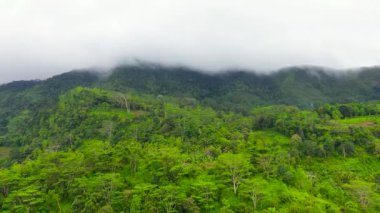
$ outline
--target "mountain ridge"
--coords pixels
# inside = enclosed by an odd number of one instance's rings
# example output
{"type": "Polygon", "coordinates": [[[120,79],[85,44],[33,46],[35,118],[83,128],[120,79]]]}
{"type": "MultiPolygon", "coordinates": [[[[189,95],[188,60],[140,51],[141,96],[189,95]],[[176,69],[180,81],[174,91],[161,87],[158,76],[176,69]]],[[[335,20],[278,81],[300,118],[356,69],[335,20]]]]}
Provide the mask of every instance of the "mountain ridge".
{"type": "Polygon", "coordinates": [[[360,102],[380,99],[380,67],[352,69],[340,73],[327,68],[311,66],[297,66],[284,68],[272,73],[259,73],[240,70],[230,70],[218,73],[209,73],[184,67],[164,66],[153,64],[140,64],[138,65],[125,65],[117,67],[108,72],[98,72],[90,70],[75,70],[51,77],[45,80],[21,81],[4,84],[0,86],[0,94],[11,89],[18,93],[28,90],[33,90],[44,96],[57,97],[64,92],[77,86],[92,87],[101,87],[122,92],[132,91],[147,94],[194,98],[207,105],[214,107],[224,105],[223,110],[230,110],[237,103],[243,104],[242,108],[246,111],[255,106],[261,106],[275,104],[286,104],[309,108],[325,103],[346,103],[356,101],[360,102]]]}

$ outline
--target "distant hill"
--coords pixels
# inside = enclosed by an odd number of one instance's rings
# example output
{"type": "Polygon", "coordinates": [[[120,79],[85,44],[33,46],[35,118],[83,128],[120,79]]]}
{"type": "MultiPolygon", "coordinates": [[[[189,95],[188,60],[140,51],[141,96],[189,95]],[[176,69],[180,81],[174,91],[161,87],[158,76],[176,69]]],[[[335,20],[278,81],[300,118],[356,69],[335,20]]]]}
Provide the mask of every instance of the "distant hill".
{"type": "Polygon", "coordinates": [[[250,72],[238,71],[231,71],[222,73],[212,74],[203,73],[180,67],[142,66],[123,66],[115,69],[109,77],[103,84],[107,87],[123,91],[128,89],[144,93],[157,94],[172,96],[188,96],[197,99],[206,104],[216,107],[222,107],[226,110],[230,109],[243,108],[248,109],[253,106],[277,104],[285,104],[296,105],[302,107],[311,107],[326,103],[343,103],[357,101],[364,101],[380,99],[380,68],[376,67],[343,72],[335,72],[316,67],[292,67],[280,70],[270,74],[259,74],[250,72]]]}
{"type": "Polygon", "coordinates": [[[211,74],[183,67],[170,67],[147,64],[128,66],[120,66],[113,69],[107,77],[101,77],[102,73],[87,71],[74,71],[55,76],[43,81],[24,81],[14,82],[0,86],[0,107],[14,102],[13,98],[18,97],[16,102],[25,105],[22,100],[30,103],[37,100],[29,100],[27,95],[20,99],[21,94],[32,93],[47,102],[56,98],[64,92],[77,86],[106,88],[123,92],[132,92],[143,94],[160,95],[178,97],[193,98],[204,104],[220,110],[229,110],[245,112],[250,111],[251,107],[278,104],[296,105],[303,108],[312,108],[325,103],[338,103],[359,102],[380,99],[380,68],[376,67],[345,71],[333,71],[317,67],[290,67],[268,74],[261,74],[245,71],[229,71],[211,74]],[[8,97],[9,93],[13,96],[8,97]]]}

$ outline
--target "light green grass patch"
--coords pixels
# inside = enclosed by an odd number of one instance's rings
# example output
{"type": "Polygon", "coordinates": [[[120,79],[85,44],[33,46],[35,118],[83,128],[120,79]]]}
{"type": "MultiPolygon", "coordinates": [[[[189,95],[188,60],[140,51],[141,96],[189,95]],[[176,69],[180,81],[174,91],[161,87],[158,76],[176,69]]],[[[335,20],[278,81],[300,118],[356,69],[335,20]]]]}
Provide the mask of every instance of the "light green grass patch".
{"type": "Polygon", "coordinates": [[[277,146],[285,146],[289,145],[290,139],[287,137],[283,135],[273,131],[268,130],[266,131],[257,131],[250,134],[250,138],[256,145],[259,149],[271,149],[277,146]]]}
{"type": "Polygon", "coordinates": [[[10,155],[10,153],[12,149],[8,147],[0,147],[0,159],[4,159],[9,157],[10,155]]]}
{"type": "Polygon", "coordinates": [[[126,110],[118,109],[98,109],[91,111],[91,115],[103,118],[111,118],[116,117],[121,121],[125,121],[125,120],[133,118],[133,114],[132,113],[128,113],[126,110]]]}
{"type": "Polygon", "coordinates": [[[372,116],[363,116],[352,118],[337,120],[340,124],[355,125],[376,125],[380,124],[380,116],[374,115],[370,115],[372,116]]]}

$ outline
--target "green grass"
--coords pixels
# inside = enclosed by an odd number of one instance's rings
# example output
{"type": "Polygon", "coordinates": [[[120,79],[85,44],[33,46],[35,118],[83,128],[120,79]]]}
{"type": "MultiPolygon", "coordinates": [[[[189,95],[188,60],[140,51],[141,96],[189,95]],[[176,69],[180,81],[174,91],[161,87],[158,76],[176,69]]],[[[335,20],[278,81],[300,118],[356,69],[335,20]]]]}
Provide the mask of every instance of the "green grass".
{"type": "Polygon", "coordinates": [[[274,149],[274,147],[280,148],[281,147],[288,146],[290,141],[291,140],[287,137],[283,135],[273,131],[269,130],[264,130],[266,131],[259,131],[253,132],[250,136],[256,144],[257,148],[262,149],[270,149],[270,148],[274,149]]]}
{"type": "Polygon", "coordinates": [[[344,173],[351,174],[353,179],[372,180],[373,176],[371,176],[380,170],[380,166],[377,161],[377,160],[368,155],[365,155],[357,157],[349,157],[345,158],[341,157],[334,157],[324,158],[319,161],[312,161],[314,162],[307,161],[303,161],[302,165],[307,169],[305,170],[314,171],[318,171],[318,173],[326,173],[335,174],[344,173]]]}
{"type": "Polygon", "coordinates": [[[358,125],[368,123],[376,124],[380,124],[380,116],[370,115],[372,116],[363,116],[352,118],[338,120],[336,121],[340,123],[341,124],[354,125],[358,125]]]}
{"type": "Polygon", "coordinates": [[[121,120],[122,121],[126,121],[124,120],[130,119],[134,116],[133,115],[132,113],[128,113],[126,110],[120,109],[96,109],[91,112],[91,115],[96,116],[103,118],[110,118],[115,117],[121,120]]]}
{"type": "Polygon", "coordinates": [[[10,156],[11,148],[7,147],[0,147],[0,159],[4,159],[9,157],[10,156]]]}

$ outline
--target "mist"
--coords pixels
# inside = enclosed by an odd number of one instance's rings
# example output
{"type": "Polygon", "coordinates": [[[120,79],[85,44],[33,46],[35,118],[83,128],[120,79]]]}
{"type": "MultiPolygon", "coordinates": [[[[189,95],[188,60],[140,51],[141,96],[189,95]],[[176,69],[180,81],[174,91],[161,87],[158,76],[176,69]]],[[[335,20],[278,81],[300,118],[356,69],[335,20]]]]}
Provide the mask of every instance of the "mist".
{"type": "Polygon", "coordinates": [[[0,83],[16,80],[44,78],[74,69],[90,68],[107,69],[122,63],[130,63],[139,60],[171,65],[188,66],[212,72],[234,68],[268,72],[284,67],[296,65],[311,65],[342,69],[357,67],[380,65],[380,29],[378,25],[380,18],[380,2],[373,0],[269,0],[265,1],[247,0],[211,0],[207,1],[197,0],[137,0],[131,1],[113,0],[105,1],[95,0],[67,1],[49,0],[1,0],[0,8],[0,83]]]}

